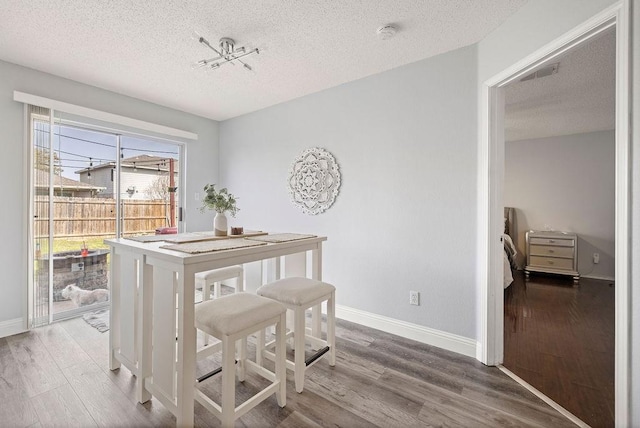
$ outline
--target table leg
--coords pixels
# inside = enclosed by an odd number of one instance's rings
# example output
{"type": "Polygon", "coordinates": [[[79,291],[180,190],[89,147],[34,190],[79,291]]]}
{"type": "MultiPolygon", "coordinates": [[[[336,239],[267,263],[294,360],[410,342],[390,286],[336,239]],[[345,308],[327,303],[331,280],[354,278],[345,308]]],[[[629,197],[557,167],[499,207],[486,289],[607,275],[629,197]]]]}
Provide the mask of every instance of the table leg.
{"type": "MultiPolygon", "coordinates": [[[[318,248],[312,251],[312,264],[311,269],[312,279],[322,281],[322,244],[318,242],[318,248]]],[[[321,305],[317,305],[312,308],[311,332],[313,337],[321,338],[321,305]]]]}
{"type": "Polygon", "coordinates": [[[152,335],[148,332],[152,332],[153,280],[153,267],[144,263],[144,257],[140,259],[139,276],[138,313],[139,322],[137,326],[137,349],[139,350],[138,359],[138,368],[139,374],[136,385],[136,398],[139,403],[145,403],[151,399],[151,395],[147,390],[145,386],[146,379],[151,376],[152,360],[152,335]]]}
{"type": "Polygon", "coordinates": [[[114,247],[111,247],[110,284],[110,312],[109,316],[110,320],[109,345],[109,366],[110,370],[115,370],[121,367],[120,361],[116,358],[115,354],[120,347],[120,310],[119,306],[120,300],[121,276],[120,264],[121,262],[120,254],[116,251],[114,247]]]}
{"type": "Polygon", "coordinates": [[[186,269],[178,274],[176,287],[178,294],[178,347],[177,370],[177,426],[194,426],[194,387],[196,372],[196,331],[194,321],[194,315],[195,283],[194,278],[195,272],[186,269]]]}

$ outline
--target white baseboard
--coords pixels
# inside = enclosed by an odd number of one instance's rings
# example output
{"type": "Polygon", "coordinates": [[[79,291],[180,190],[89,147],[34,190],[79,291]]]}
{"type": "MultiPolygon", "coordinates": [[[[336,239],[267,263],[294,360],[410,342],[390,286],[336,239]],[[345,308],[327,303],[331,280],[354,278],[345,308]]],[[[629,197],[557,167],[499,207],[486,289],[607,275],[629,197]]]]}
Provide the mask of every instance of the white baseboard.
{"type": "Polygon", "coordinates": [[[21,333],[28,330],[24,327],[23,318],[19,318],[0,322],[0,338],[1,338],[21,333]]]}
{"type": "Polygon", "coordinates": [[[446,332],[399,320],[363,311],[341,305],[336,305],[336,317],[342,319],[420,342],[471,357],[476,359],[476,340],[446,332]]]}

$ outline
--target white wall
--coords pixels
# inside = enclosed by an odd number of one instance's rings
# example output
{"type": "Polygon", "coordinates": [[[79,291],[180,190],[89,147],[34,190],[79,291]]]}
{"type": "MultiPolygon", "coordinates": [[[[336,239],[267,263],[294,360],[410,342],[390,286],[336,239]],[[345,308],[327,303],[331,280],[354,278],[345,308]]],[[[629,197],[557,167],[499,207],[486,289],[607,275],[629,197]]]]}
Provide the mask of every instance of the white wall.
{"type": "MultiPolygon", "coordinates": [[[[516,207],[517,243],[520,254],[525,255],[525,234],[529,229],[570,231],[578,234],[578,270],[580,274],[597,278],[614,279],[615,233],[615,138],[613,130],[592,133],[508,142],[505,146],[505,175],[504,202],[506,206],[516,207]],[[593,264],[592,257],[594,252],[600,253],[600,264],[593,264]]],[[[524,266],[521,258],[519,266],[524,266]]]]}
{"type": "Polygon", "coordinates": [[[616,3],[616,0],[534,0],[528,2],[501,25],[478,44],[478,76],[481,83],[511,66],[550,42],[554,40],[608,7],[616,3]]]}
{"type": "Polygon", "coordinates": [[[469,47],[379,74],[221,123],[220,128],[221,179],[239,199],[240,214],[233,222],[245,227],[272,231],[316,233],[329,236],[324,253],[324,279],[336,285],[338,304],[470,338],[475,334],[475,284],[474,267],[476,146],[475,47],[469,47]],[[308,147],[322,147],[332,152],[341,168],[342,186],[334,205],[323,214],[308,217],[290,203],[286,183],[288,168],[296,156],[308,147]],[[421,292],[421,306],[409,306],[409,289],[421,292]]]}
{"type": "Polygon", "coordinates": [[[3,242],[0,263],[2,297],[0,301],[0,336],[15,333],[27,315],[25,293],[28,275],[27,268],[26,226],[27,218],[25,189],[23,185],[26,175],[26,164],[23,134],[24,129],[23,104],[13,101],[13,90],[29,93],[108,112],[197,133],[200,140],[187,142],[187,194],[192,198],[186,198],[187,206],[186,220],[189,231],[211,227],[211,219],[195,210],[200,205],[194,201],[193,195],[207,182],[216,181],[218,177],[218,123],[213,121],[68,80],[5,62],[0,61],[0,132],[4,160],[8,160],[0,171],[0,182],[11,185],[3,185],[3,198],[5,206],[12,209],[0,209],[0,223],[3,227],[3,242]]]}

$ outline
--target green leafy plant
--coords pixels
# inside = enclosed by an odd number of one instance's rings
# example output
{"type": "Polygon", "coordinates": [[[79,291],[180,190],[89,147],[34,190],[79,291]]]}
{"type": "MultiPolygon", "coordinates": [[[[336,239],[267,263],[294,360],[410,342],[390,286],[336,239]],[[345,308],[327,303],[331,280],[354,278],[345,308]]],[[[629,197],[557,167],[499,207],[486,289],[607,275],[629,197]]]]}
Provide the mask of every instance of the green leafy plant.
{"type": "Polygon", "coordinates": [[[204,188],[205,195],[202,201],[202,206],[199,211],[204,212],[206,209],[210,209],[222,214],[228,211],[233,218],[239,210],[236,205],[236,199],[233,194],[228,192],[227,188],[223,188],[218,191],[215,188],[215,184],[206,184],[204,188]]]}

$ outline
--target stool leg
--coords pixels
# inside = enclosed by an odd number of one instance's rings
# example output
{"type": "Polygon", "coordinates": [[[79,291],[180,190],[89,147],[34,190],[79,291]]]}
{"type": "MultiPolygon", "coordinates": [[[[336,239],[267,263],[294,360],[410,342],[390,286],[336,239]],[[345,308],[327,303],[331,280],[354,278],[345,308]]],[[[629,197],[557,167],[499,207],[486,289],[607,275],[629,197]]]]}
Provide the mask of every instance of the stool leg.
{"type": "MultiPolygon", "coordinates": [[[[286,325],[291,327],[288,327],[293,330],[295,326],[295,311],[291,309],[287,309],[286,314],[286,325]]],[[[293,336],[289,338],[289,345],[294,349],[295,349],[295,345],[293,336]]],[[[285,330],[287,329],[285,326],[285,330]]],[[[285,341],[286,343],[286,338],[285,341]]]]}
{"type": "MultiPolygon", "coordinates": [[[[275,369],[276,379],[280,382],[278,391],[276,393],[277,402],[280,407],[285,407],[286,403],[286,366],[285,362],[286,354],[285,338],[286,332],[286,317],[284,313],[280,316],[280,320],[276,326],[276,338],[275,361],[275,369]]],[[[263,336],[264,331],[260,330],[259,334],[263,336]]]]}
{"type": "Polygon", "coordinates": [[[335,292],[332,292],[330,297],[327,302],[327,341],[330,348],[329,355],[329,366],[335,366],[336,357],[335,340],[335,292]]]}
{"type": "Polygon", "coordinates": [[[215,282],[214,285],[214,298],[218,299],[221,295],[221,282],[215,282]]]}
{"type": "Polygon", "coordinates": [[[244,287],[244,275],[242,271],[241,271],[236,279],[236,292],[243,292],[245,288],[244,287]]]}
{"type": "Polygon", "coordinates": [[[305,363],[305,338],[306,334],[305,327],[305,310],[302,308],[296,308],[294,315],[294,362],[295,368],[294,372],[296,392],[301,393],[304,387],[304,379],[306,366],[305,363]]]}
{"type": "Polygon", "coordinates": [[[265,338],[265,331],[264,329],[260,329],[256,334],[256,364],[262,367],[263,365],[263,360],[262,351],[264,350],[265,338]]]}
{"type": "Polygon", "coordinates": [[[238,378],[240,382],[244,382],[246,373],[246,360],[247,340],[246,336],[236,342],[238,358],[237,373],[238,371],[238,378]]]}
{"type": "MultiPolygon", "coordinates": [[[[211,293],[210,284],[207,280],[202,280],[200,281],[202,293],[202,302],[210,300],[210,291],[211,293]]],[[[206,333],[202,332],[204,338],[203,342],[205,346],[209,344],[209,335],[206,333]]]]}
{"type": "Polygon", "coordinates": [[[321,338],[321,325],[322,321],[321,319],[322,309],[322,305],[318,304],[312,308],[311,334],[314,337],[321,338]]]}
{"type": "Polygon", "coordinates": [[[222,385],[221,414],[222,427],[234,427],[235,399],[235,341],[230,339],[228,336],[222,336],[222,345],[223,349],[222,354],[222,385]]]}

